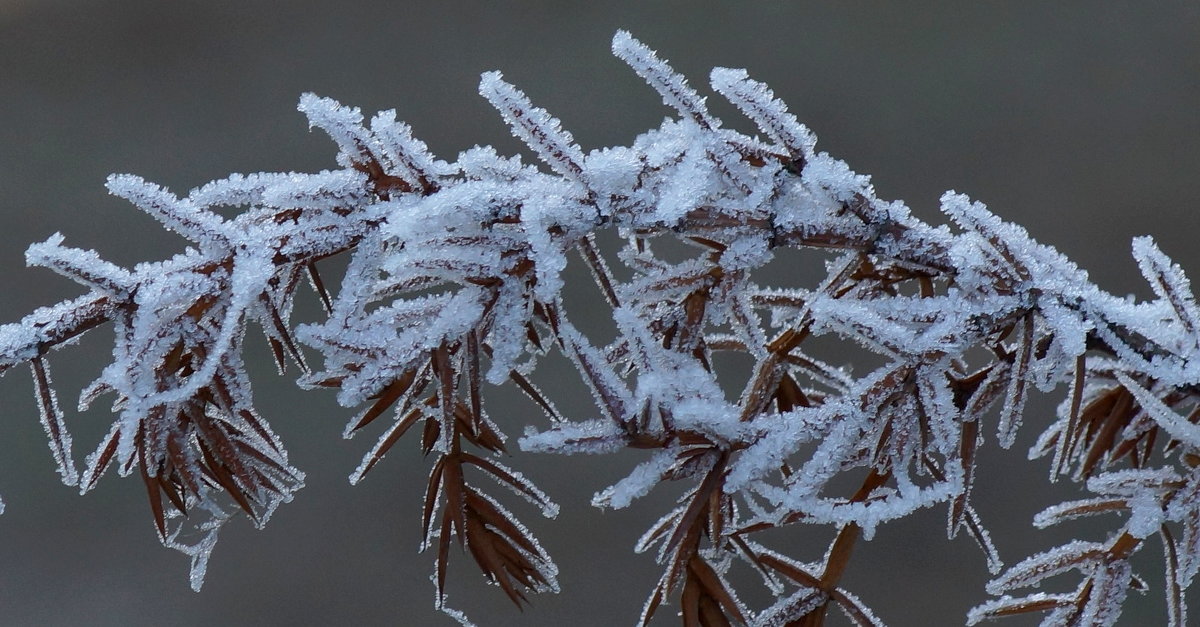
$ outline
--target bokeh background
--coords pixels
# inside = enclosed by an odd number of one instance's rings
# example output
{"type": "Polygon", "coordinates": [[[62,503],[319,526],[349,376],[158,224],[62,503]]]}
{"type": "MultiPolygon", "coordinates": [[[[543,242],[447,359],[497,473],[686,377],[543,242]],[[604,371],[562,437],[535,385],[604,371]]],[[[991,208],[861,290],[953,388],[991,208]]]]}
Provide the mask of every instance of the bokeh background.
{"type": "MultiPolygon", "coordinates": [[[[109,172],[134,172],[181,192],[233,171],[317,170],[335,166],[333,145],[293,110],[300,92],[313,91],[371,111],[393,107],[436,152],[448,158],[476,143],[521,150],[476,90],[479,73],[496,68],[562,120],[586,149],[627,142],[667,114],[655,94],[607,51],[614,30],[626,27],[685,72],[704,93],[710,66],[744,67],[771,86],[820,137],[820,147],[872,176],[881,198],[904,198],[921,217],[939,222],[936,199],[947,188],[967,193],[1072,257],[1113,293],[1149,296],[1128,253],[1130,237],[1152,233],[1164,251],[1200,277],[1200,6],[1194,2],[916,3],[866,2],[266,2],[254,0],[0,0],[0,321],[15,321],[30,310],[80,293],[75,285],[42,269],[24,270],[24,247],[57,232],[119,264],[164,258],[180,250],[184,242],[102,188],[109,172]]],[[[256,396],[309,483],[261,532],[242,521],[226,527],[201,593],[188,590],[186,558],[158,545],[140,481],[109,478],[85,498],[59,484],[36,415],[28,373],[16,369],[0,381],[0,492],[8,508],[0,520],[0,625],[450,625],[432,609],[431,555],[417,555],[420,502],[427,466],[412,446],[394,453],[355,489],[345,479],[375,434],[344,442],[339,435],[352,410],[337,407],[329,393],[299,392],[260,358],[255,363],[256,396]]],[[[536,479],[564,508],[557,521],[546,521],[515,504],[562,566],[563,594],[538,597],[520,613],[459,557],[449,600],[484,625],[631,624],[659,573],[649,556],[632,555],[633,542],[668,507],[667,489],[622,512],[598,512],[588,500],[639,460],[638,455],[562,459],[518,455],[510,462],[536,479]]],[[[845,582],[893,625],[955,625],[984,594],[984,561],[967,539],[945,540],[942,507],[886,527],[856,552],[845,582]]],[[[1078,494],[1074,485],[1046,486],[1046,462],[1026,463],[1024,454],[1057,398],[1032,403],[1021,439],[1012,451],[985,448],[976,503],[1008,564],[1075,534],[1098,540],[1119,523],[1115,517],[1059,530],[1034,531],[1028,521],[1044,506],[1078,494]]],[[[104,328],[50,359],[64,405],[107,363],[110,335],[104,328]]],[[[1153,591],[1131,601],[1123,625],[1162,624],[1160,553],[1149,547],[1142,562],[1153,591]]],[[[92,450],[110,420],[101,406],[82,415],[69,411],[79,460],[92,450]]],[[[829,533],[804,529],[772,538],[778,547],[806,560],[820,558],[829,533]]],[[[502,388],[491,413],[515,435],[538,412],[502,388]]],[[[715,98],[711,106],[735,127],[748,127],[715,98]]],[[[562,407],[580,418],[591,415],[585,397],[562,407]]]]}

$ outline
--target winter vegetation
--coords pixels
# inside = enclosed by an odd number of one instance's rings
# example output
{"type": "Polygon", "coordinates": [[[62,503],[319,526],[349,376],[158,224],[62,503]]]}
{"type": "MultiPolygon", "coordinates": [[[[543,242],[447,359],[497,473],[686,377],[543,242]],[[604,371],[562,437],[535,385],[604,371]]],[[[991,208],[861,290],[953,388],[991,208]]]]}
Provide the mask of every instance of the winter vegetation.
{"type": "Polygon", "coordinates": [[[671,605],[685,625],[821,625],[834,606],[854,625],[885,625],[866,600],[840,585],[857,545],[882,525],[931,506],[945,509],[947,536],[968,535],[980,546],[979,565],[995,575],[966,624],[1035,613],[1049,626],[1115,624],[1129,591],[1159,588],[1171,626],[1187,625],[1185,594],[1200,567],[1200,314],[1186,275],[1147,236],[1133,241],[1133,256],[1157,298],[1140,302],[1106,293],[1068,259],[961,193],[947,192],[940,201],[948,224],[927,224],[901,203],[877,198],[868,178],[816,148],[816,138],[765,85],[736,69],[714,68],[709,85],[756,125],[756,137],[724,128],[702,96],[650,49],[622,30],[613,38],[612,51],[660,94],[672,115],[627,145],[585,152],[555,118],[495,72],[484,73],[478,87],[537,161],[477,146],[448,161],[435,157],[390,110],[365,119],[360,111],[314,95],[302,96],[298,109],[336,144],[338,168],[317,173],[236,174],[178,195],[132,175],[111,176],[107,188],[193,243],[173,258],[121,268],[56,236],[28,248],[27,260],[78,281],[87,292],[0,328],[0,372],[28,363],[53,458],[64,483],[86,493],[110,470],[142,480],[160,540],[191,557],[190,584],[198,591],[222,525],[243,515],[260,527],[303,486],[304,476],[253,401],[241,350],[252,327],[264,334],[281,371],[296,369],[301,388],[333,388],[341,405],[357,409],[344,431],[376,438],[349,479],[356,484],[396,448],[417,448],[430,464],[419,538],[434,558],[434,604],[465,624],[468,617],[446,605],[446,572],[465,555],[517,606],[535,592],[558,590],[555,561],[509,507],[524,499],[550,519],[559,508],[520,468],[517,453],[573,455],[640,449],[645,460],[592,498],[596,508],[623,508],[668,481],[685,487],[635,546],[662,566],[641,613],[644,624],[671,605]],[[1112,523],[1108,537],[1074,540],[1006,566],[971,500],[980,446],[1011,447],[1022,427],[1042,433],[1028,458],[1087,490],[1080,498],[1048,507],[1031,522],[1039,528],[1100,515],[1112,523]],[[50,373],[49,355],[101,325],[114,329],[113,360],[79,396],[80,411],[105,397],[116,419],[80,466],[50,373]],[[554,352],[570,361],[595,399],[592,415],[565,415],[538,383],[539,363],[554,352]],[[614,336],[602,338],[576,324],[563,300],[567,262],[589,267],[596,286],[589,307],[610,309],[614,336]],[[825,265],[826,278],[813,286],[760,284],[766,265],[797,262],[796,250],[825,265]],[[526,424],[487,412],[489,386],[519,389],[542,418],[526,424]],[[828,545],[782,552],[762,532],[812,524],[830,530],[828,545]],[[1052,420],[1021,420],[1031,390],[1059,393],[1063,399],[1052,420]],[[328,314],[320,323],[292,324],[293,302],[308,285],[328,314]],[[1130,558],[1155,543],[1165,557],[1160,578],[1135,574],[1130,558]],[[350,264],[338,286],[322,279],[321,261],[344,254],[350,264]],[[742,354],[754,366],[734,373],[715,367],[723,352],[742,354]],[[775,601],[756,607],[742,601],[749,586],[764,586],[775,601]]]}

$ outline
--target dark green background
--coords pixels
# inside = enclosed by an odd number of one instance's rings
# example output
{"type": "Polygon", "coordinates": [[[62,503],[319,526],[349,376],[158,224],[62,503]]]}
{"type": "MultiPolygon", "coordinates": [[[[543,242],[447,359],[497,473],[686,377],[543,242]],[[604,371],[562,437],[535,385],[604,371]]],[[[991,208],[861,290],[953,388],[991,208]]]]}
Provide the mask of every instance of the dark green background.
{"type": "MultiPolygon", "coordinates": [[[[335,168],[333,146],[293,110],[300,92],[313,91],[371,111],[391,107],[446,159],[476,143],[519,149],[476,89],[479,73],[496,68],[563,121],[586,149],[627,142],[669,113],[608,50],[612,32],[625,27],[670,60],[706,94],[710,66],[744,67],[771,86],[820,137],[820,146],[872,176],[881,198],[903,198],[924,218],[940,222],[935,201],[946,188],[968,193],[1073,258],[1113,293],[1149,296],[1128,253],[1130,237],[1148,233],[1193,275],[1199,273],[1197,194],[1200,190],[1200,10],[1195,2],[1118,3],[662,2],[443,2],[420,6],[397,2],[117,1],[0,0],[0,320],[14,321],[34,307],[78,294],[78,287],[41,269],[23,270],[25,245],[61,230],[70,244],[95,249],[122,265],[170,256],[184,244],[134,208],[105,195],[103,179],[110,172],[134,172],[180,192],[231,172],[335,168]]],[[[351,489],[344,480],[376,435],[341,441],[347,411],[320,392],[301,393],[257,359],[256,395],[310,484],[260,532],[241,522],[228,527],[214,554],[203,593],[188,590],[185,558],[158,545],[140,481],[109,478],[84,499],[58,483],[35,413],[29,376],[18,369],[0,381],[0,490],[8,509],[0,519],[0,625],[294,625],[453,624],[431,611],[431,555],[416,555],[425,464],[413,447],[393,454],[361,485],[351,489]]],[[[664,489],[628,511],[600,513],[586,503],[641,458],[623,455],[600,458],[514,457],[511,462],[537,480],[565,509],[556,522],[514,505],[560,562],[564,594],[542,597],[520,614],[459,558],[449,600],[484,625],[631,624],[659,572],[649,556],[633,556],[632,543],[668,506],[664,489]]],[[[969,606],[984,599],[984,562],[967,539],[944,540],[944,507],[886,527],[854,556],[846,582],[893,625],[957,625],[969,606]]],[[[1046,505],[1078,494],[1073,486],[1045,487],[1045,461],[1026,463],[1023,455],[1059,396],[1031,404],[1021,439],[1012,451],[984,450],[977,501],[1008,564],[1079,532],[1093,540],[1120,524],[1114,517],[1059,530],[1034,531],[1029,518],[1046,505]]],[[[110,333],[103,329],[51,359],[65,407],[108,359],[110,333]]],[[[1132,600],[1123,625],[1162,623],[1160,556],[1152,546],[1141,564],[1153,591],[1132,600]]],[[[87,414],[69,413],[79,459],[91,451],[109,423],[103,405],[87,414]]],[[[819,559],[829,534],[803,529],[771,537],[776,546],[804,559],[819,559]]],[[[541,420],[531,405],[516,403],[494,405],[492,414],[516,436],[524,420],[541,420]]],[[[577,418],[591,415],[585,398],[562,407],[577,418]]],[[[715,110],[741,129],[729,106],[712,101],[715,110]]]]}

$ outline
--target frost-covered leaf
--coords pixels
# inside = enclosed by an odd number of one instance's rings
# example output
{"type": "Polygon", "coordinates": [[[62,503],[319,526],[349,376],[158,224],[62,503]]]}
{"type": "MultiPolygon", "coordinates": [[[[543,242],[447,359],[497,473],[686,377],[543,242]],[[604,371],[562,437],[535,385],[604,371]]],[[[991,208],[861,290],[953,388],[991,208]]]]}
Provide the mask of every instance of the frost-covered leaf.
{"type": "Polygon", "coordinates": [[[718,124],[707,111],[704,99],[689,86],[685,78],[674,71],[667,62],[659,58],[655,52],[624,30],[618,30],[612,41],[612,51],[658,92],[666,105],[675,109],[682,115],[694,121],[704,129],[715,128],[718,124]]]}
{"type": "Polygon", "coordinates": [[[1200,348],[1194,342],[1200,338],[1200,311],[1191,290],[1190,282],[1181,268],[1160,251],[1151,237],[1138,237],[1133,239],[1133,253],[1144,276],[1158,297],[1169,303],[1176,319],[1182,326],[1185,333],[1193,339],[1193,344],[1190,349],[1200,348]]]}
{"type": "Polygon", "coordinates": [[[117,297],[122,297],[127,294],[132,276],[126,269],[102,260],[95,251],[70,248],[62,246],[64,238],[60,233],[56,233],[43,243],[30,245],[25,254],[27,265],[45,267],[92,288],[117,297]]]}
{"type": "Polygon", "coordinates": [[[228,245],[228,237],[222,217],[196,206],[187,199],[181,199],[163,188],[134,175],[111,175],[106,182],[110,193],[128,201],[157,219],[167,228],[176,232],[203,247],[223,247],[228,245]]]}
{"type": "Polygon", "coordinates": [[[1075,594],[1051,594],[1039,592],[1022,597],[1014,597],[1005,595],[998,599],[990,600],[971,609],[967,618],[967,625],[976,625],[986,620],[992,620],[1027,613],[1047,611],[1074,606],[1075,594]]]}
{"type": "Polygon", "coordinates": [[[1127,375],[1123,373],[1117,373],[1116,377],[1121,383],[1136,399],[1141,407],[1164,429],[1173,437],[1193,448],[1200,448],[1200,426],[1190,422],[1175,412],[1154,394],[1147,390],[1127,375]]]}
{"type": "Polygon", "coordinates": [[[1106,549],[1102,543],[1082,541],[1073,541],[1051,550],[1037,554],[1011,567],[1000,576],[990,581],[987,585],[988,592],[997,595],[1014,589],[1036,585],[1045,579],[1073,569],[1089,571],[1105,559],[1106,549]]]}
{"type": "Polygon", "coordinates": [[[35,384],[35,393],[42,425],[48,436],[52,453],[63,483],[71,486],[79,484],[79,477],[72,455],[72,439],[64,423],[62,411],[59,406],[56,393],[53,389],[48,369],[41,357],[30,360],[35,384]]]}
{"type": "Polygon", "coordinates": [[[764,84],[749,78],[744,69],[714,68],[709,76],[713,88],[727,98],[745,115],[755,122],[762,131],[785,148],[800,170],[807,159],[811,157],[816,141],[811,131],[801,124],[782,101],[776,98],[772,90],[764,84]]]}
{"type": "Polygon", "coordinates": [[[562,129],[560,121],[552,116],[544,109],[533,106],[525,94],[510,84],[504,81],[500,72],[483,73],[478,90],[501,114],[516,137],[524,142],[537,153],[539,157],[558,173],[568,177],[580,177],[583,172],[584,155],[569,132],[562,129]]]}

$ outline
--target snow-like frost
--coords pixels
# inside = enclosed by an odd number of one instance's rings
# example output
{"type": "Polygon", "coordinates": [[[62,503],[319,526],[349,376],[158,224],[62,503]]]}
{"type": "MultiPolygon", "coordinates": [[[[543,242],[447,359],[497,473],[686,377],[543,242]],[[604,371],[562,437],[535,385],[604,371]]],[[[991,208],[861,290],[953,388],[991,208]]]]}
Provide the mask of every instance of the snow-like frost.
{"type": "Polygon", "coordinates": [[[646,495],[650,490],[661,482],[664,474],[675,464],[678,451],[670,448],[657,452],[648,460],[635,467],[631,473],[617,483],[596,493],[591,500],[594,507],[620,509],[630,505],[633,501],[646,495]]]}
{"type": "Polygon", "coordinates": [[[719,124],[708,112],[704,98],[689,86],[685,78],[673,70],[666,61],[659,58],[655,52],[624,30],[618,30],[612,41],[612,51],[619,58],[624,61],[642,78],[659,93],[665,104],[677,110],[681,115],[691,118],[705,128],[713,128],[719,124]]]}
{"type": "Polygon", "coordinates": [[[785,147],[793,159],[808,159],[812,154],[816,141],[812,133],[791,114],[783,102],[775,98],[773,91],[764,84],[750,79],[744,69],[715,68],[711,71],[710,80],[713,88],[734,103],[741,112],[757,124],[771,139],[785,147]]]}

